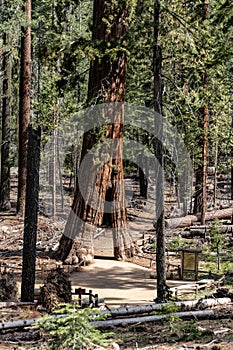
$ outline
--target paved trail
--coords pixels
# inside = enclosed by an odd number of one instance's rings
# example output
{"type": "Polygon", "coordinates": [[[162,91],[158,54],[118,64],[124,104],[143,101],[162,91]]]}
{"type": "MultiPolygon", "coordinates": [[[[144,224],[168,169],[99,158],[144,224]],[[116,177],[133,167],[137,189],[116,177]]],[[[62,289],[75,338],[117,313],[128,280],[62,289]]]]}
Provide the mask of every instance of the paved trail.
{"type": "MultiPolygon", "coordinates": [[[[73,272],[71,275],[72,284],[73,288],[83,288],[88,290],[91,289],[94,294],[98,294],[100,298],[104,298],[105,304],[110,306],[129,305],[136,305],[152,303],[156,296],[156,279],[150,279],[150,273],[148,269],[134,264],[133,263],[118,261],[110,259],[95,259],[95,262],[89,266],[83,267],[77,272],[73,272]]],[[[174,286],[182,283],[175,281],[168,282],[169,286],[174,286]]]]}
{"type": "Polygon", "coordinates": [[[152,302],[155,297],[156,284],[155,280],[149,279],[149,270],[131,263],[104,259],[96,259],[94,264],[81,268],[80,272],[75,272],[71,275],[72,285],[78,287],[84,288],[88,290],[92,289],[94,294],[98,294],[100,298],[104,298],[106,305],[135,304],[148,303],[152,302]]]}

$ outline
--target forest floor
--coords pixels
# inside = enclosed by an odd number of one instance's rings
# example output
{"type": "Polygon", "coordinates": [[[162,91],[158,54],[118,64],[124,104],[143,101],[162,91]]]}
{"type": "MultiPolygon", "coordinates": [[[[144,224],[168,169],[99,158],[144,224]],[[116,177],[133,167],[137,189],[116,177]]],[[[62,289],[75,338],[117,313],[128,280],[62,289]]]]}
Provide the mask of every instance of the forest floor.
{"type": "MultiPolygon", "coordinates": [[[[228,306],[229,317],[223,319],[192,321],[169,320],[163,323],[156,324],[150,323],[142,323],[134,325],[124,325],[110,328],[116,335],[116,340],[121,349],[132,349],[183,350],[187,349],[206,350],[228,350],[233,349],[233,331],[232,306],[228,306]]],[[[105,251],[101,243],[97,249],[98,256],[93,264],[79,268],[71,273],[70,277],[73,288],[93,289],[93,293],[98,293],[100,299],[104,298],[104,304],[109,308],[124,305],[128,306],[144,304],[151,304],[156,296],[156,280],[151,278],[151,270],[146,259],[136,259],[132,262],[125,262],[115,261],[111,255],[111,239],[108,245],[105,233],[105,251]]],[[[19,291],[20,289],[20,278],[22,263],[22,248],[23,220],[13,215],[6,215],[2,213],[0,217],[0,257],[1,269],[10,269],[15,272],[19,291]]],[[[40,254],[46,248],[52,248],[58,242],[64,223],[61,219],[56,220],[40,217],[38,226],[37,279],[37,287],[43,284],[42,265],[45,271],[55,267],[56,262],[46,257],[46,253],[40,254]]],[[[0,350],[9,349],[45,349],[44,338],[25,340],[17,333],[1,334],[0,350]]],[[[0,309],[1,321],[35,317],[41,316],[38,310],[6,309],[0,309]]],[[[184,281],[170,280],[167,284],[171,286],[185,283],[184,281]]]]}
{"type": "MultiPolygon", "coordinates": [[[[69,272],[73,290],[77,288],[83,288],[97,293],[101,301],[101,307],[114,308],[118,306],[128,306],[148,304],[152,304],[156,296],[156,281],[154,277],[155,255],[134,258],[127,262],[115,261],[113,257],[112,236],[110,230],[104,229],[95,241],[95,251],[96,257],[93,264],[76,268],[67,266],[65,270],[69,272]]],[[[133,325],[123,324],[117,327],[109,327],[115,334],[115,339],[121,349],[127,350],[136,349],[150,350],[154,349],[161,350],[233,350],[233,308],[232,304],[225,307],[217,308],[217,311],[225,314],[225,318],[187,321],[171,318],[159,323],[140,323],[133,325]]],[[[13,272],[17,282],[18,293],[15,299],[19,300],[22,264],[23,232],[23,219],[15,215],[15,209],[8,213],[0,212],[0,271],[9,270],[13,272]]],[[[62,216],[55,218],[50,218],[40,214],[38,222],[37,245],[36,289],[43,285],[46,273],[57,266],[55,260],[51,259],[47,253],[56,248],[64,228],[65,220],[62,216]]],[[[135,206],[129,209],[129,226],[135,241],[141,240],[148,233],[154,235],[153,221],[154,217],[154,198],[148,199],[146,205],[138,198],[135,206]]],[[[9,332],[0,332],[0,350],[11,349],[28,350],[45,349],[45,340],[38,330],[33,328],[29,332],[13,330],[9,332]]],[[[0,322],[41,316],[40,311],[34,308],[22,309],[18,307],[12,308],[0,308],[0,322]]],[[[203,298],[204,294],[198,295],[193,294],[180,296],[180,300],[203,298]]],[[[176,286],[185,283],[177,278],[166,281],[170,287],[176,286]]],[[[170,262],[177,266],[180,262],[180,258],[175,256],[170,258],[170,262]]],[[[226,286],[233,290],[232,279],[226,286]]],[[[206,294],[212,294],[215,290],[209,290],[206,294]]],[[[186,280],[186,284],[192,283],[186,280]]],[[[130,180],[129,186],[133,185],[130,180]]]]}

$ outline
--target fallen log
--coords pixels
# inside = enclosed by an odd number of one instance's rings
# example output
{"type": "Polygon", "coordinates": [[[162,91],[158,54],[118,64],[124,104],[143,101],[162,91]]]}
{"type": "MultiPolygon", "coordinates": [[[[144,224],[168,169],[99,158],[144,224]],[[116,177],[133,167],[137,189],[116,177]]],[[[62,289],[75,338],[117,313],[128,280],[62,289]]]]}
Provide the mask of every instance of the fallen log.
{"type": "MultiPolygon", "coordinates": [[[[189,230],[195,230],[193,231],[197,230],[204,231],[209,231],[209,225],[191,225],[193,226],[188,229],[189,230]]],[[[229,232],[233,231],[233,225],[231,224],[226,224],[222,223],[222,227],[223,231],[229,232]]]]}
{"type": "Polygon", "coordinates": [[[205,220],[207,221],[214,220],[216,218],[220,219],[231,218],[233,214],[233,206],[232,208],[228,208],[214,211],[208,212],[206,212],[205,216],[205,220]]]}
{"type": "MultiPolygon", "coordinates": [[[[188,215],[184,217],[180,217],[167,219],[165,221],[165,227],[170,228],[184,227],[188,227],[192,225],[194,223],[200,221],[200,214],[196,214],[198,215],[188,215]]],[[[206,221],[210,221],[215,219],[216,218],[220,219],[231,218],[233,214],[233,208],[226,208],[228,209],[214,210],[216,211],[206,212],[205,219],[206,221]]]]}
{"type": "MultiPolygon", "coordinates": [[[[215,318],[214,310],[207,310],[203,311],[197,310],[199,311],[191,311],[179,312],[171,314],[158,315],[127,318],[112,319],[104,321],[94,321],[89,323],[99,328],[114,325],[119,325],[124,323],[131,324],[141,322],[158,322],[166,318],[170,315],[176,315],[183,319],[190,319],[194,318],[196,319],[215,318]]],[[[150,313],[156,310],[158,310],[162,307],[166,306],[166,304],[154,304],[131,307],[126,307],[118,308],[110,310],[104,310],[99,313],[104,314],[114,317],[121,316],[132,315],[150,313]]],[[[231,304],[231,298],[221,298],[215,299],[211,298],[211,299],[196,300],[192,301],[175,302],[174,304],[182,309],[191,310],[197,307],[200,309],[203,309],[209,307],[222,305],[231,304]]],[[[0,322],[0,331],[9,329],[29,327],[36,324],[42,317],[35,317],[37,318],[23,319],[16,320],[14,321],[0,322]]],[[[64,314],[60,315],[51,315],[51,319],[57,317],[66,317],[67,315],[64,314]]],[[[230,315],[226,315],[227,318],[230,315]]]]}
{"type": "Polygon", "coordinates": [[[147,316],[137,317],[117,319],[100,321],[96,321],[90,322],[90,324],[98,328],[103,328],[111,326],[118,326],[124,324],[132,324],[150,322],[159,322],[171,316],[176,316],[184,320],[195,319],[207,319],[215,314],[213,310],[207,310],[205,311],[196,311],[180,312],[162,315],[157,315],[147,316]]]}
{"type": "Polygon", "coordinates": [[[216,299],[205,299],[201,300],[199,304],[198,303],[198,308],[201,309],[205,309],[210,307],[219,306],[228,305],[232,304],[232,302],[230,298],[220,298],[216,299]]]}
{"type": "Polygon", "coordinates": [[[13,302],[10,301],[6,302],[0,302],[0,308],[4,308],[17,307],[30,307],[30,306],[32,307],[36,305],[36,303],[34,302],[13,302]]]}
{"type": "Polygon", "coordinates": [[[192,225],[193,223],[198,221],[200,219],[198,216],[192,215],[188,215],[184,217],[179,217],[175,218],[165,219],[165,227],[168,228],[184,227],[188,227],[192,225]]]}
{"type": "Polygon", "coordinates": [[[0,322],[0,330],[3,330],[13,328],[19,328],[31,326],[31,325],[36,324],[37,320],[38,322],[40,318],[29,318],[31,319],[26,319],[11,321],[4,322],[0,322]]]}
{"type": "MultiPolygon", "coordinates": [[[[204,226],[197,227],[199,226],[192,226],[188,228],[190,229],[180,232],[180,235],[184,238],[192,238],[197,237],[204,238],[208,235],[210,231],[210,227],[208,226],[202,227],[204,226]]],[[[222,233],[231,236],[233,232],[233,225],[223,225],[221,229],[222,229],[222,233]]]]}
{"type": "MultiPolygon", "coordinates": [[[[152,304],[130,307],[123,307],[106,310],[102,310],[101,313],[102,314],[108,315],[114,317],[130,315],[143,314],[149,314],[157,310],[161,309],[161,307],[166,307],[167,303],[160,303],[156,304],[152,304]]],[[[198,307],[198,309],[203,309],[214,306],[231,304],[231,299],[227,297],[222,297],[224,298],[216,298],[189,300],[188,301],[174,302],[175,305],[182,310],[192,310],[198,307]]]]}

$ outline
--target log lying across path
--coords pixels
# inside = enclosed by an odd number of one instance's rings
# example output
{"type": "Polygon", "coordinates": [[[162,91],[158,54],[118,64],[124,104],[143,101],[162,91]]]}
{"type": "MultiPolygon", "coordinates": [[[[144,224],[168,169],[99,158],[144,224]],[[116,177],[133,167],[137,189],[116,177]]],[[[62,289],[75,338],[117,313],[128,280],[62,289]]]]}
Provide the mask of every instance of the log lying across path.
{"type": "MultiPolygon", "coordinates": [[[[187,227],[191,226],[194,223],[200,221],[200,214],[196,214],[198,215],[189,215],[182,217],[173,218],[167,219],[165,221],[165,226],[168,228],[187,227]]],[[[214,220],[215,218],[222,219],[231,218],[233,215],[233,207],[231,208],[217,210],[209,212],[206,212],[205,219],[207,221],[214,220]]]]}

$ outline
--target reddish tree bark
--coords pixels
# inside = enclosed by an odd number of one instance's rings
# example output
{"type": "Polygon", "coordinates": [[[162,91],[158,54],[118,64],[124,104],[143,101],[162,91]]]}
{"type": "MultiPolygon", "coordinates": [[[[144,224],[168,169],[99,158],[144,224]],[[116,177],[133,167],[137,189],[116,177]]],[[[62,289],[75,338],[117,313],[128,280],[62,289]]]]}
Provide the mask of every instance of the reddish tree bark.
{"type": "MultiPolygon", "coordinates": [[[[92,237],[97,227],[103,223],[106,203],[110,208],[107,213],[109,224],[113,232],[114,256],[118,259],[130,254],[131,238],[127,230],[127,219],[123,178],[122,141],[123,137],[124,111],[124,103],[119,103],[113,108],[105,105],[104,112],[110,123],[100,128],[84,133],[80,164],[79,178],[85,178],[86,186],[77,185],[71,212],[67,221],[64,233],[60,241],[59,248],[55,255],[57,259],[66,260],[72,249],[74,241],[77,237],[82,245],[89,245],[89,249],[93,249],[92,237]],[[88,152],[97,144],[103,142],[108,139],[108,158],[97,170],[94,160],[88,152]],[[104,137],[100,140],[100,131],[104,137]]],[[[91,62],[89,79],[88,96],[89,101],[102,102],[124,102],[125,94],[126,62],[126,55],[123,48],[127,31],[127,10],[125,6],[120,7],[112,1],[107,3],[103,0],[95,0],[93,15],[93,42],[98,42],[97,46],[103,55],[101,59],[97,58],[91,62]],[[119,47],[115,57],[110,57],[105,51],[108,45],[119,47]],[[103,19],[109,19],[108,25],[103,19]]],[[[100,160],[103,155],[99,154],[100,160]]]]}

